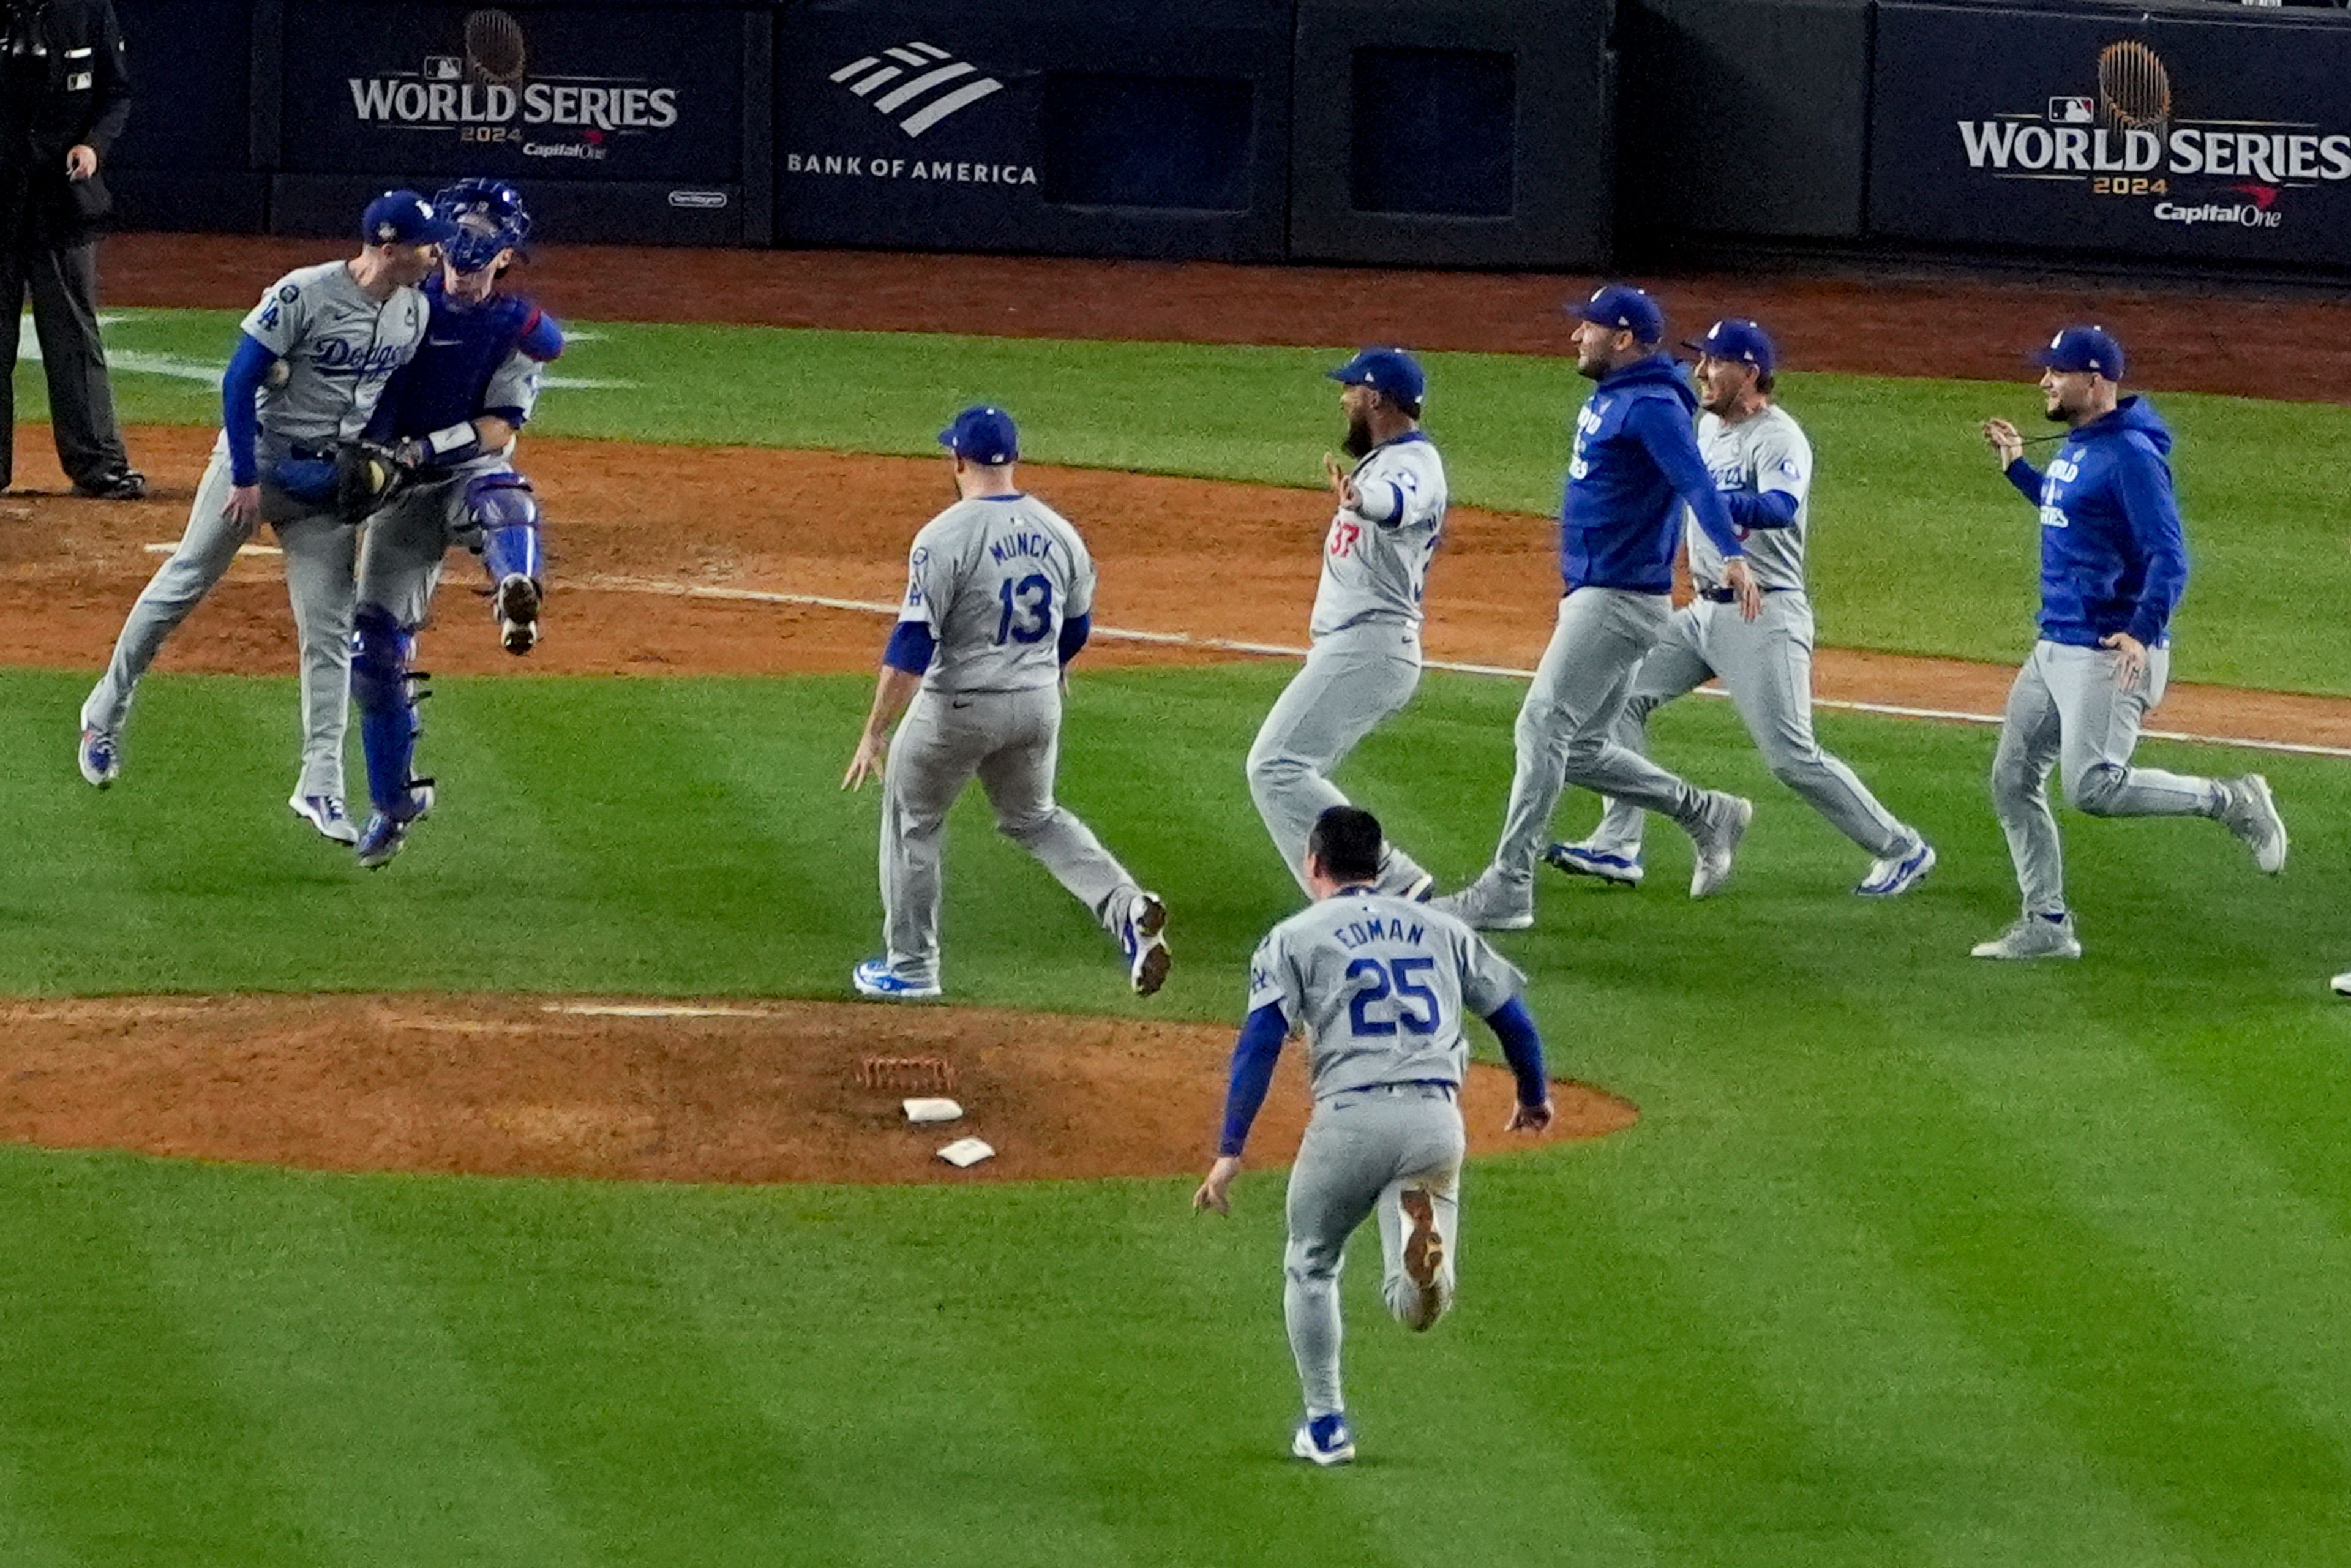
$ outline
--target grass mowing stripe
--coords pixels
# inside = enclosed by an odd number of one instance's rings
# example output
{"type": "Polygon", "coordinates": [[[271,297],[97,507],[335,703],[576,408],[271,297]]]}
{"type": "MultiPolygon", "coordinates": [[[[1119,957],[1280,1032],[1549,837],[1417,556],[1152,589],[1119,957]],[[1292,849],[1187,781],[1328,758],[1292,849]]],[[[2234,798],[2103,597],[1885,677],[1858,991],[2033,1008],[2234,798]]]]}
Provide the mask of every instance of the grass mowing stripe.
{"type": "Polygon", "coordinates": [[[195,1568],[294,1568],[323,1562],[296,1500],[286,1494],[267,1435],[211,1376],[200,1325],[187,1322],[168,1286],[155,1278],[137,1214],[142,1204],[207,1181],[210,1173],[119,1156],[57,1155],[0,1147],[0,1251],[9,1259],[0,1286],[0,1465],[13,1474],[11,1507],[69,1561],[195,1568]]]}
{"type": "MultiPolygon", "coordinates": [[[[1315,455],[1339,434],[1327,369],[1344,350],[643,324],[612,324],[564,357],[560,372],[636,385],[554,390],[533,426],[553,434],[693,444],[775,444],[927,455],[951,411],[975,400],[1007,403],[1021,417],[1029,455],[1040,461],[1307,486],[1320,486],[1315,455]]],[[[2029,385],[1788,372],[1780,394],[1810,432],[1819,460],[1811,563],[1831,644],[2000,660],[2020,656],[2031,633],[2038,546],[2032,511],[1995,472],[1975,430],[1987,413],[2039,424],[2041,402],[2029,385]]],[[[2351,693],[2351,648],[2333,633],[2326,594],[2305,591],[2313,563],[2339,560],[2339,543],[2311,520],[2330,516],[2351,455],[2351,410],[2335,405],[2157,392],[2179,436],[2178,470],[2196,576],[2174,630],[2179,678],[2351,693]]],[[[1454,353],[1429,355],[1432,419],[1457,501],[1548,516],[1558,505],[1571,416],[1590,388],[1563,359],[1454,353]]],[[[114,346],[223,361],[235,334],[235,312],[141,310],[110,329],[114,346]]],[[[216,421],[218,395],[186,381],[123,371],[116,381],[126,420],[216,421]]],[[[43,407],[36,368],[20,366],[18,395],[26,418],[43,407]]]]}
{"type": "Polygon", "coordinates": [[[198,1183],[156,1184],[132,1196],[127,1207],[170,1311],[197,1342],[222,1398],[235,1402],[266,1445],[279,1487],[302,1517],[304,1540],[321,1560],[361,1565],[391,1560],[453,1564],[580,1564],[599,1562],[559,1506],[554,1481],[566,1466],[532,1453],[464,1354],[470,1317],[435,1294],[416,1269],[356,1221],[353,1202],[365,1189],[354,1183],[223,1170],[198,1183]]]}

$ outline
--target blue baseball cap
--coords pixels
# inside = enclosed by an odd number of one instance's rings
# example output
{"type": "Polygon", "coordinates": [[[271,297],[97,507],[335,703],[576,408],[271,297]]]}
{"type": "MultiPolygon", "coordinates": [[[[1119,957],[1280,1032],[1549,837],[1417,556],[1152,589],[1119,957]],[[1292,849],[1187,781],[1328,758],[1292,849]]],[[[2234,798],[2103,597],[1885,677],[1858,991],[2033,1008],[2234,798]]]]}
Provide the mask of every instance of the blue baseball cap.
{"type": "Polygon", "coordinates": [[[2126,362],[2123,350],[2118,341],[2101,326],[2080,325],[2066,328],[2055,335],[2048,345],[2029,356],[2034,364],[2065,372],[2095,371],[2116,382],[2122,381],[2126,362]]]}
{"type": "Polygon", "coordinates": [[[1664,317],[1661,308],[1645,290],[1628,284],[1608,284],[1596,290],[1587,301],[1565,307],[1569,314],[1582,320],[1632,332],[1639,342],[1652,344],[1661,341],[1664,335],[1664,317]]]}
{"type": "Polygon", "coordinates": [[[963,410],[939,435],[939,444],[957,455],[984,466],[999,466],[1014,462],[1019,456],[1017,426],[1009,414],[993,405],[975,405],[963,410]]]}
{"type": "Polygon", "coordinates": [[[438,212],[424,196],[410,189],[386,192],[369,204],[361,218],[360,234],[364,242],[371,245],[445,243],[458,235],[457,225],[438,212]]]}
{"type": "Polygon", "coordinates": [[[1752,319],[1733,318],[1719,320],[1698,340],[1684,341],[1682,347],[1713,358],[1753,365],[1760,372],[1770,373],[1775,369],[1776,349],[1768,334],[1752,319]]]}
{"type": "Polygon", "coordinates": [[[1366,386],[1397,401],[1417,406],[1425,401],[1426,379],[1421,368],[1408,352],[1397,348],[1365,347],[1343,364],[1326,372],[1328,378],[1344,384],[1366,386]]]}

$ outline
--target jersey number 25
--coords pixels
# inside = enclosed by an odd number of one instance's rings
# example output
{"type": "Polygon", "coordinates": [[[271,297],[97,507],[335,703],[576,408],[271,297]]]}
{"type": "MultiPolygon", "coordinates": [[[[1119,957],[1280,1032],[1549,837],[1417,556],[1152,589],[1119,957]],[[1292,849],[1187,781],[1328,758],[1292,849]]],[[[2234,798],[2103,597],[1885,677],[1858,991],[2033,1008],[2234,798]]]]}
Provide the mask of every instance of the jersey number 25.
{"type": "Polygon", "coordinates": [[[1427,956],[1399,957],[1386,963],[1367,956],[1352,961],[1345,973],[1350,981],[1364,979],[1370,983],[1354,992],[1350,1004],[1352,1031],[1359,1038],[1395,1036],[1400,1024],[1405,1033],[1424,1037],[1437,1032],[1440,1020],[1438,1001],[1433,990],[1415,981],[1416,974],[1434,970],[1436,960],[1427,956]],[[1374,1017],[1375,1006],[1390,1016],[1374,1017]],[[1416,1009],[1406,998],[1416,998],[1422,1005],[1416,1009]]]}

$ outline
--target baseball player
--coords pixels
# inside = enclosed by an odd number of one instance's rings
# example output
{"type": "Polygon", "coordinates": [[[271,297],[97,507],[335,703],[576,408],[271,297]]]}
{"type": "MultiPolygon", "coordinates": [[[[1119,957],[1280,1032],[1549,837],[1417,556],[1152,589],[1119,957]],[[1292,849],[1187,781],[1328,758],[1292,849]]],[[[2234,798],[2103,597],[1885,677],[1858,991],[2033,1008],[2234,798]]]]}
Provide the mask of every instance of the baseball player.
{"type": "Polygon", "coordinates": [[[417,286],[437,264],[437,246],[456,230],[414,191],[393,191],[370,203],[361,218],[362,248],[356,258],[297,269],[277,281],[246,316],[223,384],[224,429],[197,489],[183,538],[134,603],[105,673],[81,708],[78,760],[83,778],[103,789],[120,773],[120,736],[138,682],[171,633],[219,580],[259,520],[268,520],[281,547],[299,646],[305,737],[301,772],[288,805],[326,838],[350,845],[359,837],[345,810],[343,761],[354,588],[355,532],[337,513],[337,446],[362,434],[392,372],[417,352],[430,311],[417,286]]]}
{"type": "Polygon", "coordinates": [[[2061,844],[2044,789],[2054,764],[2069,803],[2093,816],[2205,816],[2219,820],[2248,845],[2261,872],[2275,874],[2283,866],[2289,841],[2265,779],[2255,773],[2219,781],[2130,765],[2143,716],[2161,702],[2168,674],[2168,623],[2188,584],[2189,563],[2169,469],[2170,432],[2144,399],[2118,395],[2126,364],[2122,347],[2102,328],[2078,325],[2062,330],[2035,355],[2047,416],[2069,430],[2045,473],[2024,460],[2022,439],[2011,422],[1987,419],[1981,429],[2011,483],[2038,507],[2042,548],[2040,636],[2011,689],[1990,779],[1994,806],[2008,840],[2022,894],[2022,915],[2006,932],[1971,949],[1985,959],[2077,958],[2083,951],[2064,894],[2061,844]]]}
{"type": "Polygon", "coordinates": [[[1533,921],[1532,875],[1558,797],[1567,782],[1667,815],[1691,835],[1697,851],[1690,894],[1704,898],[1722,886],[1753,810],[1747,800],[1691,786],[1614,737],[1636,666],[1658,639],[1671,612],[1672,564],[1684,505],[1721,557],[1720,583],[1748,622],[1761,615],[1762,595],[1729,514],[1692,433],[1696,399],[1682,367],[1661,350],[1663,313],[1645,290],[1620,284],[1606,286],[1575,307],[1578,370],[1596,384],[1578,415],[1562,511],[1562,567],[1565,586],[1556,626],[1517,718],[1515,774],[1501,837],[1491,866],[1468,887],[1435,903],[1481,929],[1524,929],[1533,921]]]}
{"type": "MultiPolygon", "coordinates": [[[[1935,863],[1935,852],[1920,833],[1892,817],[1844,762],[1823,749],[1813,733],[1810,676],[1814,625],[1803,572],[1813,455],[1798,423],[1772,400],[1776,351],[1769,336],[1752,320],[1731,319],[1715,323],[1701,340],[1682,345],[1698,353],[1698,445],[1739,533],[1764,600],[1753,620],[1730,612],[1738,595],[1725,583],[1723,558],[1694,518],[1684,525],[1695,599],[1668,620],[1661,637],[1639,665],[1615,732],[1620,744],[1644,751],[1648,714],[1719,675],[1772,773],[1875,859],[1855,893],[1889,898],[1915,887],[1935,863]]],[[[1582,842],[1552,845],[1544,857],[1558,869],[1635,886],[1644,875],[1640,854],[1645,812],[1613,799],[1597,830],[1582,842]]]]}
{"type": "Polygon", "coordinates": [[[516,435],[535,409],[541,367],[563,350],[560,328],[526,298],[501,290],[499,281],[529,235],[530,220],[518,190],[507,182],[477,177],[438,191],[434,208],[457,230],[444,247],[441,273],[423,285],[432,312],[424,346],[391,379],[369,428],[370,437],[392,443],[408,484],[365,525],[360,557],[351,674],[373,810],[355,850],[360,865],[379,868],[401,850],[412,825],[433,805],[432,782],[410,776],[417,737],[418,675],[410,664],[450,544],[460,543],[483,559],[503,645],[510,654],[527,654],[536,643],[542,591],[539,508],[530,482],[512,467],[516,435]]]}
{"type": "Polygon", "coordinates": [[[883,770],[880,869],[887,955],[856,965],[852,980],[860,995],[893,1000],[941,995],[938,925],[943,830],[949,809],[976,773],[993,807],[999,830],[1042,862],[1123,946],[1134,992],[1148,997],[1163,987],[1170,968],[1165,904],[1142,887],[1075,815],[1052,797],[1066,668],[1089,636],[1096,570],[1078,530],[1050,507],[1016,488],[1017,426],[1002,409],[982,405],[965,409],[940,435],[961,499],[928,522],[914,538],[901,616],[886,647],[871,710],[842,784],[852,790],[883,770]],[[903,713],[895,746],[887,737],[903,713]]]}
{"type": "MultiPolygon", "coordinates": [[[[1284,862],[1304,887],[1303,856],[1308,832],[1325,810],[1346,800],[1328,777],[1364,737],[1406,705],[1420,680],[1422,601],[1429,563],[1441,538],[1448,498],[1443,465],[1436,447],[1417,423],[1426,384],[1420,366],[1402,350],[1368,347],[1326,375],[1343,384],[1341,404],[1349,423],[1343,444],[1354,465],[1346,471],[1326,452],[1325,476],[1337,506],[1329,528],[1311,622],[1311,647],[1303,667],[1270,711],[1248,756],[1247,773],[1253,800],[1284,862]]],[[[1425,898],[1435,880],[1407,855],[1390,845],[1383,852],[1379,891],[1425,898]]]]}
{"type": "Polygon", "coordinates": [[[1366,1218],[1377,1215],[1384,1267],[1383,1293],[1391,1313],[1415,1333],[1431,1329],[1454,1301],[1460,1175],[1466,1142],[1458,1100],[1467,1066],[1466,1011],[1488,1019],[1518,1081],[1510,1130],[1540,1132],[1553,1119],[1541,1043],[1520,993],[1525,977],[1466,925],[1426,905],[1377,893],[1384,841],[1375,818],[1343,804],[1327,810],[1313,825],[1303,858],[1304,881],[1316,903],[1271,929],[1252,957],[1248,1015],[1236,1044],[1218,1155],[1194,1197],[1195,1207],[1229,1213],[1229,1189],[1286,1036],[1305,1033],[1313,1108],[1288,1185],[1284,1308],[1306,1412],[1291,1441],[1293,1454],[1326,1467],[1352,1460],[1355,1450],[1341,1390],[1339,1278],[1348,1240],[1366,1218]]]}

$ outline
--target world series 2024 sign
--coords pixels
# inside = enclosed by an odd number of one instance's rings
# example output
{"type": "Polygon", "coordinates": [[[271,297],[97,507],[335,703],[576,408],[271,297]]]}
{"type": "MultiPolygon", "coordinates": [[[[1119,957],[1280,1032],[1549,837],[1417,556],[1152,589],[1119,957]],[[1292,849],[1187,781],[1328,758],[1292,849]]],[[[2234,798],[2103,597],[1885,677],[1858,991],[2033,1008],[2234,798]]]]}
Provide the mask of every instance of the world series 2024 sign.
{"type": "Polygon", "coordinates": [[[719,8],[505,9],[336,4],[329,1],[287,7],[284,135],[287,167],[305,173],[406,171],[720,184],[740,177],[743,25],[739,12],[719,8]]]}
{"type": "Polygon", "coordinates": [[[2286,262],[2346,259],[2351,204],[2351,29],[2241,22],[2144,14],[2057,13],[1891,4],[1880,7],[1870,173],[1870,230],[1890,238],[2286,262]]]}

